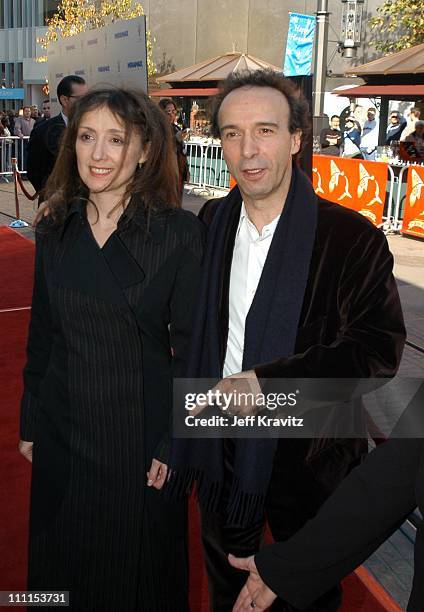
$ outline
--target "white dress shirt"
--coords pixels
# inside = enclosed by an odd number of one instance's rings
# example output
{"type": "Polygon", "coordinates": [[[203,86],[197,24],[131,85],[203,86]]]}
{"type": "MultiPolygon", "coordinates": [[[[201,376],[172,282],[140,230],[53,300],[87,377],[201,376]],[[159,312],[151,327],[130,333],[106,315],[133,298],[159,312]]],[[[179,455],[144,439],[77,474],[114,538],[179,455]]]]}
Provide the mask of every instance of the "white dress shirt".
{"type": "Polygon", "coordinates": [[[255,225],[249,220],[243,201],[235,242],[232,261],[229,294],[229,327],[226,353],[223,372],[224,377],[237,373],[242,371],[243,352],[244,348],[245,321],[257,289],[265,262],[280,215],[262,229],[260,235],[255,225]]]}

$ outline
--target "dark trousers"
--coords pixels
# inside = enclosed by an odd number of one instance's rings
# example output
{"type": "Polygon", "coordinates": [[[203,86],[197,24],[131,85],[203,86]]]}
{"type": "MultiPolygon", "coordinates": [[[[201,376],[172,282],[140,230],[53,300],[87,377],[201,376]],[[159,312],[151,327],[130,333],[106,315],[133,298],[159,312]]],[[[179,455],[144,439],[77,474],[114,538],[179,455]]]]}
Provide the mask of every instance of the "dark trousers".
{"type": "MultiPolygon", "coordinates": [[[[314,515],[331,491],[324,488],[317,480],[314,473],[304,461],[310,441],[300,440],[280,440],[274,463],[273,471],[266,502],[266,519],[274,541],[283,541],[289,538],[310,518],[314,515]]],[[[265,520],[245,528],[227,527],[223,515],[210,513],[201,509],[202,535],[210,598],[211,612],[230,612],[247,578],[247,573],[235,569],[228,563],[227,554],[231,553],[238,557],[246,557],[256,553],[264,544],[265,520]]],[[[341,589],[339,585],[335,587],[321,597],[308,608],[308,612],[335,612],[341,605],[341,589]]],[[[233,442],[226,439],[225,488],[224,497],[228,494],[232,477],[233,442]]],[[[277,598],[271,609],[274,612],[295,612],[295,608],[277,598]]]]}

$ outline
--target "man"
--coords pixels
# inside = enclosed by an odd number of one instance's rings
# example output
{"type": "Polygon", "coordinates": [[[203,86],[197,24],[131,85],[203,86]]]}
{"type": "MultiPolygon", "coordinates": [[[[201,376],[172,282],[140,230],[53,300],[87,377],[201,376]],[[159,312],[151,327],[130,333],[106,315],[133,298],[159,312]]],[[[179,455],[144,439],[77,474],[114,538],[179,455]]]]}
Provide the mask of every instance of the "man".
{"type": "Polygon", "coordinates": [[[47,99],[42,102],[42,111],[41,113],[36,120],[36,126],[38,126],[38,124],[43,122],[50,118],[50,101],[51,100],[47,99]]]}
{"type": "Polygon", "coordinates": [[[415,131],[415,126],[417,121],[420,120],[421,112],[418,107],[412,107],[409,112],[406,125],[401,135],[400,140],[405,141],[409,135],[415,131]]]}
{"type": "Polygon", "coordinates": [[[31,106],[24,106],[22,115],[18,116],[15,120],[14,131],[14,135],[22,138],[25,136],[30,136],[31,133],[34,126],[34,120],[31,116],[31,106]]]}
{"type": "Polygon", "coordinates": [[[33,132],[28,144],[28,177],[36,191],[40,193],[39,200],[39,205],[43,200],[42,190],[53,169],[59,149],[62,136],[67,124],[69,111],[75,101],[86,93],[87,87],[84,79],[76,75],[70,75],[63,78],[59,83],[57,89],[57,98],[61,105],[62,109],[60,113],[56,116],[38,124],[33,132]]]}
{"type": "Polygon", "coordinates": [[[415,129],[405,140],[406,143],[413,143],[417,157],[420,159],[424,159],[424,121],[418,119],[415,123],[415,129]]]}
{"type": "Polygon", "coordinates": [[[376,118],[376,108],[370,107],[367,111],[367,119],[364,123],[362,133],[360,144],[360,149],[365,160],[375,160],[378,141],[379,124],[376,118]]]}
{"type": "Polygon", "coordinates": [[[360,149],[361,133],[359,124],[355,117],[352,115],[346,118],[345,124],[345,128],[343,134],[343,149],[342,156],[350,158],[362,158],[362,154],[360,149]]]}
{"type": "Polygon", "coordinates": [[[31,108],[31,116],[34,120],[36,122],[39,117],[39,113],[37,104],[33,104],[30,108],[31,108]]]}
{"type": "MultiPolygon", "coordinates": [[[[398,293],[392,274],[392,259],[384,235],[359,213],[317,198],[308,177],[294,163],[309,127],[308,107],[291,82],[268,70],[229,76],[214,100],[212,132],[221,139],[224,158],[238,185],[224,198],[207,202],[200,216],[209,227],[202,284],[193,325],[193,342],[187,372],[187,378],[225,378],[216,386],[221,390],[246,382],[257,388],[260,381],[278,379],[393,376],[398,366],[405,335],[398,293]]],[[[171,454],[169,492],[186,490],[197,479],[202,518],[202,536],[213,612],[230,611],[245,580],[245,575],[231,567],[226,556],[248,557],[259,550],[266,518],[274,539],[281,542],[301,528],[367,449],[366,441],[361,439],[211,439],[174,440],[171,454]]],[[[337,586],[318,600],[313,610],[337,611],[341,599],[337,586]]],[[[293,610],[279,600],[274,610],[293,610]]]]}
{"type": "MultiPolygon", "coordinates": [[[[27,169],[28,143],[28,139],[23,137],[29,137],[34,129],[35,121],[31,115],[31,106],[23,106],[23,114],[16,118],[14,124],[14,135],[22,139],[14,144],[18,147],[17,155],[18,161],[18,167],[20,171],[24,171],[27,169]]],[[[15,153],[16,155],[16,148],[15,153]]]]}
{"type": "Polygon", "coordinates": [[[340,129],[340,117],[337,115],[332,115],[330,121],[330,127],[321,130],[320,137],[321,152],[323,155],[336,156],[340,156],[340,148],[342,141],[342,135],[340,129]]]}
{"type": "Polygon", "coordinates": [[[390,122],[387,129],[386,134],[386,140],[385,144],[390,145],[394,141],[399,141],[402,133],[405,128],[407,123],[404,117],[402,117],[398,111],[392,111],[390,114],[390,122]]]}
{"type": "Polygon", "coordinates": [[[50,119],[51,116],[50,111],[50,101],[51,100],[47,99],[42,102],[42,115],[44,119],[50,119]]]}

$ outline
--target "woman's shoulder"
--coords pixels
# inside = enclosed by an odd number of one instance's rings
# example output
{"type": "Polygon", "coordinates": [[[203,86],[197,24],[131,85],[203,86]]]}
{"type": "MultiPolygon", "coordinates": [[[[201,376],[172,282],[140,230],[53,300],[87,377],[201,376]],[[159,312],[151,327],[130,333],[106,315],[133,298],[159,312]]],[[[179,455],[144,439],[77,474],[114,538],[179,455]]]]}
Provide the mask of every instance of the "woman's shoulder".
{"type": "Polygon", "coordinates": [[[187,210],[181,209],[174,209],[166,213],[166,218],[170,228],[178,237],[182,238],[186,237],[197,238],[203,240],[205,232],[204,224],[199,220],[195,214],[187,210]]]}

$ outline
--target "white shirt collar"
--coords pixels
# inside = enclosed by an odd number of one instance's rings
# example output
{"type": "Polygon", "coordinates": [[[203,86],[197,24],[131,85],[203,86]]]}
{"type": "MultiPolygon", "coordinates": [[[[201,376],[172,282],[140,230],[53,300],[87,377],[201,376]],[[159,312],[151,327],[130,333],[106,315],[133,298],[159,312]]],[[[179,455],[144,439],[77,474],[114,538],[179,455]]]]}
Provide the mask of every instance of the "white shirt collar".
{"type": "Polygon", "coordinates": [[[61,111],[61,115],[64,121],[66,126],[68,125],[68,117],[62,112],[64,111],[61,111]]]}
{"type": "Polygon", "coordinates": [[[251,240],[256,240],[260,241],[274,235],[281,213],[268,224],[263,227],[260,235],[255,225],[250,220],[243,200],[241,209],[239,222],[236,234],[237,238],[244,223],[246,224],[251,240]]]}

